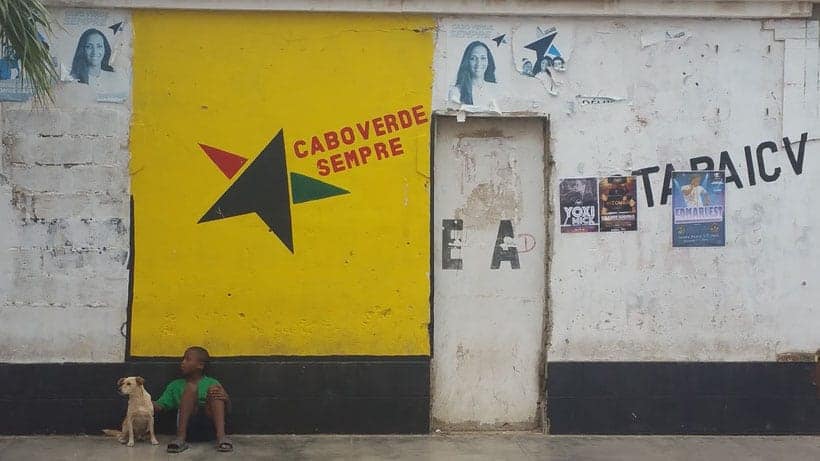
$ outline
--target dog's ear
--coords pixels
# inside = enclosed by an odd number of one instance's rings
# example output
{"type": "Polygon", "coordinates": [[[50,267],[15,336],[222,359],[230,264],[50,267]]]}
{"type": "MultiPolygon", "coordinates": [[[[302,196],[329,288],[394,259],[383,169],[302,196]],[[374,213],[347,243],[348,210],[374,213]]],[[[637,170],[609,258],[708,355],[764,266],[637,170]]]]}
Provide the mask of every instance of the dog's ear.
{"type": "Polygon", "coordinates": [[[119,379],[118,379],[117,383],[117,387],[121,387],[124,382],[125,378],[121,378],[119,379]]]}
{"type": "Polygon", "coordinates": [[[137,378],[136,376],[136,381],[138,385],[143,386],[144,386],[145,381],[143,377],[138,376],[137,378]]]}

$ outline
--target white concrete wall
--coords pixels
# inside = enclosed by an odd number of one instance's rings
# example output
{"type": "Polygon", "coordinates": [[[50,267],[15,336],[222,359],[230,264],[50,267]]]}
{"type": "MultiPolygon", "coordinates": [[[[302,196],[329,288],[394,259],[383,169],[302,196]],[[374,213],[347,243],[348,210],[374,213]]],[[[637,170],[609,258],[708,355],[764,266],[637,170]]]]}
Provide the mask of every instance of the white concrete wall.
{"type": "MultiPolygon", "coordinates": [[[[447,62],[461,58],[447,48],[446,33],[456,23],[480,23],[513,36],[526,27],[558,27],[557,43],[567,58],[567,71],[557,75],[558,96],[552,96],[530,78],[510,85],[511,93],[501,103],[505,115],[537,114],[551,117],[552,183],[560,177],[622,173],[657,165],[662,171],[650,179],[655,205],[647,208],[642,182],[638,233],[559,235],[557,217],[549,217],[554,237],[549,293],[552,324],[549,360],[772,360],[778,352],[818,348],[820,281],[816,207],[819,140],[817,26],[815,21],[796,20],[612,18],[572,18],[567,8],[560,18],[534,17],[535,10],[520,11],[528,17],[442,18],[434,66],[435,108],[446,111],[445,97],[452,78],[447,62]],[[671,249],[669,206],[659,204],[665,163],[686,170],[691,156],[708,155],[715,159],[726,149],[743,179],[744,189],[728,186],[727,247],[715,249],[671,249]],[[779,179],[749,187],[743,150],[771,140],[778,144],[778,153],[765,153],[769,173],[781,167],[779,179]],[[808,133],[802,174],[797,176],[784,154],[783,136],[796,143],[804,131],[808,133]],[[599,105],[577,96],[613,98],[599,105]]],[[[128,142],[129,104],[103,104],[64,85],[57,90],[57,105],[43,112],[25,104],[3,103],[3,145],[0,166],[0,361],[115,361],[124,357],[124,339],[119,331],[126,318],[128,237],[128,142]]],[[[761,16],[760,8],[775,8],[786,16],[806,16],[806,3],[744,3],[747,14],[713,2],[702,14],[761,16]]],[[[510,60],[504,72],[517,79],[510,60]]]]}
{"type": "Polygon", "coordinates": [[[820,191],[818,99],[817,22],[807,21],[611,19],[445,18],[440,22],[435,69],[434,107],[443,112],[454,107],[446,102],[464,46],[464,29],[484,33],[499,66],[500,111],[506,114],[541,113],[551,117],[552,185],[561,177],[606,176],[658,165],[661,173],[649,176],[655,205],[648,208],[643,185],[639,179],[639,231],[626,233],[559,234],[557,216],[549,217],[553,238],[549,293],[552,327],[548,361],[733,360],[774,360],[778,352],[812,351],[820,347],[820,266],[819,214],[814,212],[820,191]],[[718,162],[721,151],[728,151],[743,183],[742,190],[730,183],[727,189],[727,245],[722,248],[671,248],[671,207],[660,204],[664,167],[669,162],[677,169],[689,169],[689,158],[706,155],[718,162]],[[565,73],[556,73],[558,96],[549,95],[535,79],[518,75],[506,47],[522,43],[535,27],[558,29],[557,44],[567,60],[565,73]],[[779,179],[765,183],[756,172],[756,186],[749,187],[743,146],[751,146],[753,154],[763,141],[775,141],[778,153],[764,153],[768,174],[780,167],[779,179]],[[783,136],[796,146],[804,130],[808,132],[802,175],[796,175],[785,154],[783,136]],[[511,44],[497,44],[487,39],[505,33],[511,44]],[[578,96],[610,98],[595,102],[578,96]]]}
{"type": "MultiPolygon", "coordinates": [[[[122,361],[125,353],[125,339],[120,330],[126,320],[128,282],[130,186],[128,140],[130,104],[99,103],[89,86],[76,83],[58,83],[55,103],[43,109],[30,103],[2,102],[2,151],[0,167],[0,362],[122,361]]],[[[130,62],[130,42],[119,57],[122,62],[130,62]]]]}

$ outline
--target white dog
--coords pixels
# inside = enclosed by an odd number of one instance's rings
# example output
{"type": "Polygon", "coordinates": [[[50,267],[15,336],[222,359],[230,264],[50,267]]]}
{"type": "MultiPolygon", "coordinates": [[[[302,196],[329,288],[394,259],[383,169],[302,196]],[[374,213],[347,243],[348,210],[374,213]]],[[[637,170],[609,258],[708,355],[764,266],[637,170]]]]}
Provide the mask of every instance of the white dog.
{"type": "Polygon", "coordinates": [[[140,377],[128,377],[119,379],[117,385],[119,394],[129,397],[126,417],[123,422],[121,431],[111,430],[102,431],[108,435],[117,436],[119,443],[126,443],[130,447],[134,446],[136,432],[137,440],[144,440],[145,436],[149,434],[151,445],[158,445],[154,430],[154,410],[151,397],[144,387],[144,379],[140,377]]]}

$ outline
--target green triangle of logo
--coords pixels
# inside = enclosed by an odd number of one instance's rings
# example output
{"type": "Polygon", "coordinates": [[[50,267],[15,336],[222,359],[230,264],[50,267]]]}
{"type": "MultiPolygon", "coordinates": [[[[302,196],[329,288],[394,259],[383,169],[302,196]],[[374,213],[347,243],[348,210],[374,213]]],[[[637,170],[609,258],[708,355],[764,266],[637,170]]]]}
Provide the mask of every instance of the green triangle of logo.
{"type": "Polygon", "coordinates": [[[291,179],[292,201],[296,204],[317,200],[350,193],[349,191],[315,179],[296,173],[290,173],[291,179]]]}

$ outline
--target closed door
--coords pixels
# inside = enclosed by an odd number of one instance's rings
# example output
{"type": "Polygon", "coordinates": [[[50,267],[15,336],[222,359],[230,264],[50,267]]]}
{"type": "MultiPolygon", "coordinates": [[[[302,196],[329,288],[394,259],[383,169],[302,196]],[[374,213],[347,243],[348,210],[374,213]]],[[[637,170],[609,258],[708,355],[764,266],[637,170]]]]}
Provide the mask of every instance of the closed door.
{"type": "Polygon", "coordinates": [[[455,430],[533,429],[539,425],[539,404],[542,400],[543,383],[547,232],[545,222],[545,159],[546,125],[543,119],[516,118],[512,119],[470,118],[461,124],[451,117],[439,117],[436,123],[434,161],[434,302],[432,402],[433,427],[455,430]]]}

